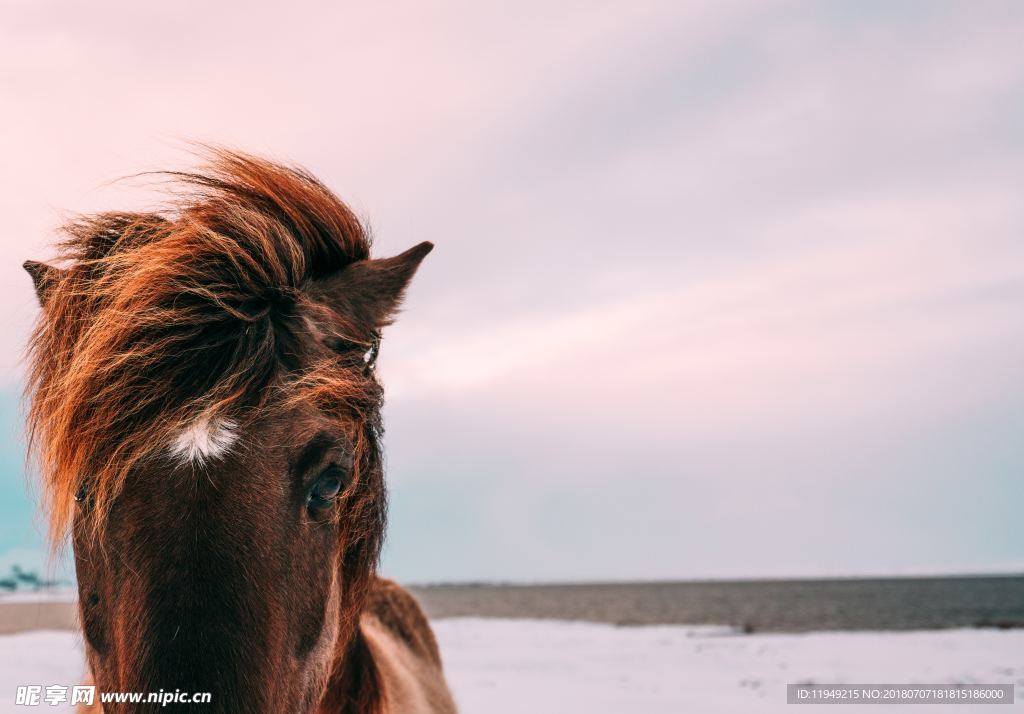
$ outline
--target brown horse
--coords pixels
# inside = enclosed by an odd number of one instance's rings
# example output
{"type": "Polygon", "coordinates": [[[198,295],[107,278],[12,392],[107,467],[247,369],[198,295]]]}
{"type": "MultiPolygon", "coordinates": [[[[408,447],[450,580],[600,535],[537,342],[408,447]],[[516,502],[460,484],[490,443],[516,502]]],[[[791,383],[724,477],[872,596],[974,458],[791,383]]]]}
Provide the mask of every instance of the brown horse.
{"type": "MultiPolygon", "coordinates": [[[[100,692],[174,693],[171,709],[210,712],[454,712],[435,638],[418,604],[407,591],[374,575],[386,524],[381,446],[381,388],[373,370],[381,329],[392,321],[411,277],[432,245],[425,242],[394,258],[370,259],[368,234],[349,208],[307,172],[236,153],[214,151],[205,170],[175,175],[174,202],[162,213],[106,213],[77,220],[66,226],[58,266],[27,262],[43,310],[30,346],[29,432],[44,483],[55,544],[70,534],[77,568],[80,613],[89,668],[100,692]]],[[[164,711],[162,704],[109,704],[106,712],[164,711]]]]}

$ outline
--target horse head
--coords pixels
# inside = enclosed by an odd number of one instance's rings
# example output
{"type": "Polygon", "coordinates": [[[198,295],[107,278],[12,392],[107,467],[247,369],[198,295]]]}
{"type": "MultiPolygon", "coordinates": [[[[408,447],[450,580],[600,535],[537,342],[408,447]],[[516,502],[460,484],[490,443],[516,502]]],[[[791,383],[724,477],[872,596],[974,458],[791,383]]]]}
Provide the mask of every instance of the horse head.
{"type": "MultiPolygon", "coordinates": [[[[30,433],[45,488],[54,540],[72,539],[88,664],[100,691],[177,692],[179,705],[196,693],[211,693],[212,701],[194,709],[209,712],[307,712],[317,710],[341,662],[358,648],[358,627],[383,540],[386,504],[380,448],[382,392],[374,368],[382,328],[392,322],[410,280],[432,244],[423,243],[394,258],[372,259],[368,234],[349,208],[307,172],[236,153],[219,152],[203,171],[173,175],[181,188],[171,209],[156,213],[111,213],[78,219],[66,226],[59,266],[27,262],[42,309],[30,349],[30,433]]],[[[149,711],[145,707],[107,704],[110,711],[149,711]]]]}

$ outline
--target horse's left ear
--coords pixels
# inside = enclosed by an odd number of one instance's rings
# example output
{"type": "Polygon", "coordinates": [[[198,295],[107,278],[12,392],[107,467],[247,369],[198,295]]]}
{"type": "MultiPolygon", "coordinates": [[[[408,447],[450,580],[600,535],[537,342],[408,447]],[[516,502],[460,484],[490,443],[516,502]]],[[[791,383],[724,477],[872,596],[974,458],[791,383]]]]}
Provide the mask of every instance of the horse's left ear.
{"type": "Polygon", "coordinates": [[[339,313],[350,317],[361,324],[377,328],[390,324],[401,303],[406,289],[422,260],[434,247],[428,240],[394,257],[379,259],[367,259],[350,264],[333,275],[316,282],[311,289],[314,299],[325,302],[339,313]]]}
{"type": "Polygon", "coordinates": [[[61,269],[42,262],[28,260],[23,263],[23,267],[29,274],[32,279],[38,301],[41,307],[45,307],[48,295],[53,286],[59,281],[65,271],[61,269]]]}

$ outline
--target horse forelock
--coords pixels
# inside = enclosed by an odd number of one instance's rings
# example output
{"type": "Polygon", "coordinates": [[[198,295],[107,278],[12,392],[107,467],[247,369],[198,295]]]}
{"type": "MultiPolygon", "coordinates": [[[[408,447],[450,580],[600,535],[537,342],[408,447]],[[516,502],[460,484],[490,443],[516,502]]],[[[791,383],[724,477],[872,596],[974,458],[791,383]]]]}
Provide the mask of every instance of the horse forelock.
{"type": "MultiPolygon", "coordinates": [[[[79,218],[67,224],[59,256],[67,268],[50,293],[32,337],[29,355],[29,435],[43,478],[54,544],[66,533],[74,498],[83,481],[88,482],[93,508],[102,513],[120,489],[129,471],[158,448],[178,459],[202,463],[225,455],[239,439],[240,415],[264,405],[273,385],[290,381],[302,386],[301,365],[293,363],[299,342],[309,337],[298,316],[306,281],[325,276],[369,255],[370,238],[353,212],[317,180],[302,170],[235,153],[218,151],[200,173],[172,174],[177,187],[171,209],[160,213],[109,213],[79,218]]],[[[335,391],[335,401],[372,404],[373,396],[352,396],[368,384],[351,382],[339,369],[318,387],[335,391]]]]}

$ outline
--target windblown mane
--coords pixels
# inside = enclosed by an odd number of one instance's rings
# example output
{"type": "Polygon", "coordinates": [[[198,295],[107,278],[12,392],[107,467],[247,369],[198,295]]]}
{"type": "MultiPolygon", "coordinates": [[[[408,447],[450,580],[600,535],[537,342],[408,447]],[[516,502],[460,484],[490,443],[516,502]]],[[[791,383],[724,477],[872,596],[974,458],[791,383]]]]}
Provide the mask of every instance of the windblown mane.
{"type": "MultiPolygon", "coordinates": [[[[84,481],[96,511],[107,509],[134,465],[200,419],[229,428],[238,414],[261,405],[270,386],[292,370],[303,325],[295,317],[305,283],[369,256],[370,239],[357,217],[321,183],[302,170],[231,152],[213,151],[209,165],[202,172],[169,174],[178,183],[171,209],[160,213],[109,213],[79,218],[65,226],[59,257],[66,268],[49,291],[29,348],[29,435],[42,473],[54,544],[60,542],[67,529],[73,501],[84,481]]],[[[336,379],[311,386],[324,393],[352,391],[336,379]]]]}

